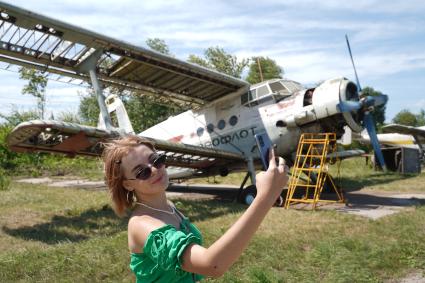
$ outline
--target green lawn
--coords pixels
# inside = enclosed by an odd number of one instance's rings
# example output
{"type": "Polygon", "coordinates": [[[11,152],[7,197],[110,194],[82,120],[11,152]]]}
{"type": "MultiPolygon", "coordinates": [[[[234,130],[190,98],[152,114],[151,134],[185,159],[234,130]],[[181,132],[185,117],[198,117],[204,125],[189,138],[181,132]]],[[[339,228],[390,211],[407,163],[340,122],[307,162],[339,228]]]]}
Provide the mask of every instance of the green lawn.
{"type": "MultiPolygon", "coordinates": [[[[209,282],[383,282],[404,277],[412,272],[425,272],[425,206],[417,206],[412,209],[374,221],[363,217],[339,213],[331,210],[303,211],[273,208],[243,255],[224,277],[209,282]]],[[[0,282],[130,282],[135,280],[128,267],[129,259],[127,247],[126,219],[116,218],[110,207],[106,191],[50,187],[12,182],[11,189],[0,192],[0,282]]],[[[364,165],[364,159],[344,161],[339,182],[348,190],[372,190],[390,192],[425,192],[425,174],[414,176],[403,176],[396,174],[374,172],[364,165]]],[[[203,233],[207,246],[219,237],[239,216],[245,209],[243,205],[215,200],[181,200],[174,201],[180,209],[193,220],[203,233]]],[[[243,175],[232,175],[227,181],[238,185],[243,175]]],[[[217,178],[215,182],[226,182],[226,179],[217,178]]]]}

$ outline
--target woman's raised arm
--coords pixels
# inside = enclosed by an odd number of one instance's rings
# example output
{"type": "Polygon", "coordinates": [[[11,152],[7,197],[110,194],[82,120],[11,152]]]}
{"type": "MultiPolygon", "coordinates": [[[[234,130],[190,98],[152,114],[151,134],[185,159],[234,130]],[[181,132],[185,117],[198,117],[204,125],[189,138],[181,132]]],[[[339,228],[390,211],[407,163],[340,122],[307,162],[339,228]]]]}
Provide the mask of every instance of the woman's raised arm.
{"type": "Polygon", "coordinates": [[[284,159],[280,157],[277,165],[273,149],[270,149],[270,158],[268,171],[257,173],[256,179],[257,195],[253,202],[238,220],[216,241],[208,248],[203,247],[195,244],[188,246],[182,256],[182,268],[189,272],[215,277],[222,276],[240,256],[261,223],[265,216],[277,199],[288,180],[288,168],[285,164],[284,159]]]}

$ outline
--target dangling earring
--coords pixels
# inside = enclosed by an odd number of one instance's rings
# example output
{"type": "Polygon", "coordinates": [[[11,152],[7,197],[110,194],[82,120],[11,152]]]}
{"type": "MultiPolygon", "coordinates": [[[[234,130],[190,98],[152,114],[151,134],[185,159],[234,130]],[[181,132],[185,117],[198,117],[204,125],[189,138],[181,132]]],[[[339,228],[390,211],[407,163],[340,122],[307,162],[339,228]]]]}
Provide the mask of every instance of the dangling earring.
{"type": "Polygon", "coordinates": [[[129,194],[131,193],[132,194],[131,199],[133,202],[134,196],[133,191],[128,191],[127,194],[127,201],[130,205],[130,201],[129,194]]]}

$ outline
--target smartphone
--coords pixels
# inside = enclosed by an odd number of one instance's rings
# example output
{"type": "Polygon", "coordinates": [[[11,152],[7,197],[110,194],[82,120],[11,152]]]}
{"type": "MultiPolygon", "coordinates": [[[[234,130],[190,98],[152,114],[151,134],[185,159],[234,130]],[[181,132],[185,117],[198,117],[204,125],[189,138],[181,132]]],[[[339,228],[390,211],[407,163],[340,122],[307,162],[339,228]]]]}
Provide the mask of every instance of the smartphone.
{"type": "Polygon", "coordinates": [[[272,143],[267,133],[263,132],[264,133],[259,133],[254,135],[260,155],[261,160],[265,171],[267,169],[269,165],[269,153],[271,146],[272,148],[272,143]]]}

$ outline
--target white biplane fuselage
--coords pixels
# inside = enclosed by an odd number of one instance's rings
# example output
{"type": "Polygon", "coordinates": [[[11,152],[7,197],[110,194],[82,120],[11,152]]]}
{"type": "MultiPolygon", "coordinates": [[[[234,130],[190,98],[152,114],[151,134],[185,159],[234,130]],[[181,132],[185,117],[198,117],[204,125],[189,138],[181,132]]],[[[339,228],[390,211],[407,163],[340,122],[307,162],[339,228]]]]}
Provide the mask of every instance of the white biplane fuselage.
{"type": "MultiPolygon", "coordinates": [[[[278,145],[284,144],[278,141],[284,139],[289,130],[285,127],[277,128],[275,124],[277,120],[284,120],[295,113],[303,110],[303,89],[299,84],[298,93],[290,94],[285,97],[273,93],[269,90],[259,99],[248,99],[249,95],[247,93],[216,102],[198,110],[190,110],[172,117],[140,133],[140,135],[156,138],[160,138],[175,142],[179,142],[207,147],[214,147],[247,155],[256,155],[254,135],[266,131],[271,140],[278,145]],[[275,117],[276,121],[269,119],[275,117]],[[281,100],[277,102],[278,96],[281,100]]],[[[285,146],[277,150],[282,154],[292,152],[297,143],[296,137],[291,134],[291,139],[285,140],[285,146]]],[[[264,88],[269,88],[269,82],[261,83],[264,88]]],[[[298,127],[294,132],[299,133],[298,127]]],[[[252,86],[251,91],[256,89],[252,86]]],[[[273,80],[278,82],[281,80],[273,80]]]]}
{"type": "Polygon", "coordinates": [[[140,133],[141,136],[165,139],[170,141],[207,147],[211,147],[242,154],[247,157],[252,157],[255,161],[259,156],[254,135],[260,133],[267,133],[271,140],[277,147],[277,154],[290,158],[295,151],[302,132],[319,132],[328,131],[337,132],[339,138],[343,133],[343,126],[349,123],[356,124],[352,116],[348,116],[348,121],[344,121],[344,115],[338,111],[338,103],[357,94],[353,83],[343,78],[327,81],[315,89],[307,89],[297,82],[285,79],[274,79],[251,86],[250,91],[242,94],[235,94],[223,100],[216,101],[199,110],[190,110],[170,118],[140,133]]]}

